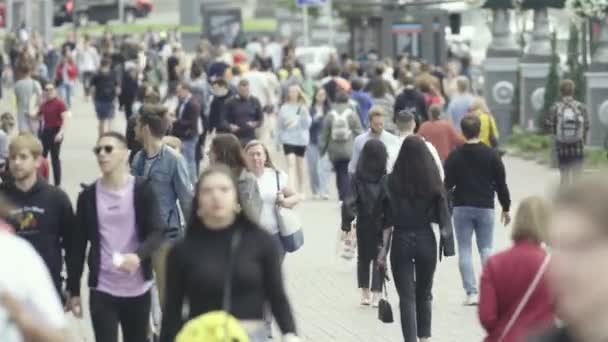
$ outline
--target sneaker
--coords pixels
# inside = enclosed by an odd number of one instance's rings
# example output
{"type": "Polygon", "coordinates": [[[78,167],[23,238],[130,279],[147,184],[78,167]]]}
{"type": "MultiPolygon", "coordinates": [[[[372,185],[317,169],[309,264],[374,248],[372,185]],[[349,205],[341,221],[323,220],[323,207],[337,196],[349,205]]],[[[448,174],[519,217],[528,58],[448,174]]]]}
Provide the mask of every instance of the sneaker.
{"type": "Polygon", "coordinates": [[[322,198],[320,199],[326,201],[330,199],[330,196],[327,194],[321,194],[320,198],[322,198]]]}
{"type": "Polygon", "coordinates": [[[464,302],[464,305],[467,306],[477,306],[479,302],[478,295],[476,294],[471,294],[473,295],[468,295],[464,302]]]}
{"type": "Polygon", "coordinates": [[[378,308],[380,299],[381,299],[381,294],[379,293],[373,293],[371,306],[373,307],[371,308],[378,308]]]}
{"type": "Polygon", "coordinates": [[[361,302],[360,304],[363,306],[369,306],[371,302],[370,300],[369,293],[370,292],[365,292],[367,293],[362,293],[361,302]]]}

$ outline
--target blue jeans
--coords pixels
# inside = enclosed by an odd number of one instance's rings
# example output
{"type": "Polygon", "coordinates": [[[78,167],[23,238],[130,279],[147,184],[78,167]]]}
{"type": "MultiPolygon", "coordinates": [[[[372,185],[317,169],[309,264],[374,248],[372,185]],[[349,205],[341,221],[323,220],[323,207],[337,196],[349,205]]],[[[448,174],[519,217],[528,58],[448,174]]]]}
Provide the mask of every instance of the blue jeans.
{"type": "Polygon", "coordinates": [[[306,155],[308,163],[311,188],[313,195],[328,195],[328,182],[331,171],[331,166],[327,157],[321,157],[320,150],[318,145],[311,144],[307,146],[306,155]]]}
{"type": "Polygon", "coordinates": [[[458,247],[459,267],[465,291],[467,295],[473,295],[478,294],[477,285],[477,281],[472,261],[472,239],[474,233],[481,260],[483,266],[492,252],[493,244],[495,210],[487,208],[463,207],[455,207],[453,213],[455,231],[458,247]]]}
{"type": "Polygon", "coordinates": [[[198,142],[198,136],[195,137],[188,140],[182,140],[182,149],[181,151],[187,164],[189,173],[192,183],[192,184],[196,185],[198,176],[197,172],[196,161],[196,149],[198,142]]]}
{"type": "Polygon", "coordinates": [[[62,83],[59,89],[59,93],[61,97],[64,101],[67,107],[70,108],[71,106],[71,99],[73,91],[73,87],[71,84],[67,83],[63,82],[65,83],[62,83]]]}

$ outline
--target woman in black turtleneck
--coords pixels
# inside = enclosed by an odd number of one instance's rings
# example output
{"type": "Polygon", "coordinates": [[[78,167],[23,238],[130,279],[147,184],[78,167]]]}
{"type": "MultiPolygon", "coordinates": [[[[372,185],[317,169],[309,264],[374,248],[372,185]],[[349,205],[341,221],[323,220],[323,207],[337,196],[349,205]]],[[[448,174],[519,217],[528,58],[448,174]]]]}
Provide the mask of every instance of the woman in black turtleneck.
{"type": "Polygon", "coordinates": [[[236,182],[230,170],[223,166],[213,166],[201,174],[194,201],[196,210],[192,210],[192,216],[185,238],[174,246],[167,258],[167,275],[166,300],[161,333],[161,342],[172,342],[185,322],[202,314],[222,310],[222,306],[225,278],[230,251],[230,247],[235,231],[240,230],[241,238],[234,256],[235,263],[232,275],[232,289],[230,314],[239,319],[243,327],[249,334],[252,342],[266,342],[267,332],[263,321],[265,304],[269,303],[276,320],[285,337],[282,341],[299,341],[295,334],[296,330],[291,308],[283,284],[279,253],[274,239],[267,233],[258,227],[238,209],[239,205],[236,182]],[[187,307],[189,312],[182,317],[182,307],[187,307]]]}

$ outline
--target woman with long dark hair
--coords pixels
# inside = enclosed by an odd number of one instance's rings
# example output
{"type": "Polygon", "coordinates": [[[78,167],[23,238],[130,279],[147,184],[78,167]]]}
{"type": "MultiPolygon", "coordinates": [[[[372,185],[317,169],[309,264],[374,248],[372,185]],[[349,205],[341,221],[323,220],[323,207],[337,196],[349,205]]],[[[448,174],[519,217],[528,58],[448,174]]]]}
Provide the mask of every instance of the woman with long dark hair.
{"type": "Polygon", "coordinates": [[[312,122],[310,128],[310,143],[307,148],[306,153],[307,157],[311,188],[314,199],[328,199],[328,183],[331,166],[329,166],[329,161],[322,157],[319,143],[321,132],[326,115],[331,111],[331,106],[329,98],[325,89],[320,86],[314,95],[310,110],[310,114],[312,118],[312,122]]]}
{"type": "Polygon", "coordinates": [[[361,305],[369,305],[371,300],[372,307],[376,307],[380,299],[382,288],[382,275],[377,265],[376,258],[379,248],[382,244],[381,233],[386,226],[385,208],[386,204],[378,200],[386,198],[384,185],[388,155],[386,147],[380,140],[372,139],[365,144],[362,150],[352,182],[353,197],[349,200],[344,202],[342,208],[342,230],[346,233],[350,232],[352,223],[356,216],[356,233],[358,246],[357,275],[359,288],[362,292],[361,305]],[[372,263],[371,289],[372,295],[370,299],[370,265],[372,263]]]}
{"type": "Polygon", "coordinates": [[[298,341],[294,319],[283,282],[279,254],[275,241],[240,209],[245,203],[237,191],[237,181],[231,169],[220,164],[209,168],[200,175],[194,200],[195,208],[192,212],[186,236],[173,247],[167,258],[167,273],[166,304],[164,310],[161,338],[162,342],[173,342],[185,321],[216,311],[224,311],[236,318],[252,342],[267,342],[267,332],[263,321],[265,304],[269,303],[281,330],[285,335],[284,341],[298,341]],[[223,298],[228,290],[228,298],[223,298]]]}
{"type": "Polygon", "coordinates": [[[209,150],[209,160],[211,165],[219,164],[223,164],[229,167],[238,181],[238,187],[239,195],[243,202],[243,210],[258,224],[263,204],[255,176],[248,171],[241,144],[236,136],[232,134],[219,134],[214,137],[209,150]]]}
{"type": "Polygon", "coordinates": [[[453,230],[444,189],[437,167],[429,150],[424,141],[416,136],[409,136],[404,141],[393,169],[387,180],[387,193],[390,205],[392,227],[384,230],[384,242],[379,254],[379,262],[384,265],[391,235],[391,266],[396,288],[400,298],[401,325],[405,342],[428,341],[431,336],[432,286],[437,262],[437,243],[433,229],[433,224],[439,224],[440,241],[439,250],[445,256],[454,256],[453,230]]]}

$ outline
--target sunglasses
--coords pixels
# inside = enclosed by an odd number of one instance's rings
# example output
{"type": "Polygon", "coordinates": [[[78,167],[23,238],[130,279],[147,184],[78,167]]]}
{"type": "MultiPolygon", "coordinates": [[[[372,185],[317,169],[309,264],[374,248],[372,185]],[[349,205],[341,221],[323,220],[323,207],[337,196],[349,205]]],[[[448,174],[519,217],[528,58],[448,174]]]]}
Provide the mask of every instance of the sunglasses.
{"type": "Polygon", "coordinates": [[[100,155],[102,151],[106,154],[110,154],[113,152],[114,148],[114,146],[108,145],[104,145],[102,146],[96,146],[93,150],[94,154],[96,155],[100,155]]]}

